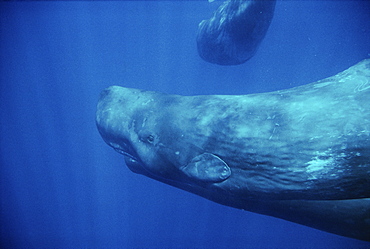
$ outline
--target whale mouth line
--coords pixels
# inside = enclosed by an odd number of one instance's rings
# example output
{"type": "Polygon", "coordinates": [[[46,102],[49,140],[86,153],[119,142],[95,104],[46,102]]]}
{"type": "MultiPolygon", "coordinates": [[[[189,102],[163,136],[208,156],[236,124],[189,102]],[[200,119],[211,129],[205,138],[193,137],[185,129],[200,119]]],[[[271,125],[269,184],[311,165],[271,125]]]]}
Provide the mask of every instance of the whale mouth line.
{"type": "Polygon", "coordinates": [[[139,160],[138,158],[127,152],[119,148],[114,148],[115,150],[116,151],[121,154],[125,156],[126,157],[127,157],[134,161],[138,162],[139,160]]]}

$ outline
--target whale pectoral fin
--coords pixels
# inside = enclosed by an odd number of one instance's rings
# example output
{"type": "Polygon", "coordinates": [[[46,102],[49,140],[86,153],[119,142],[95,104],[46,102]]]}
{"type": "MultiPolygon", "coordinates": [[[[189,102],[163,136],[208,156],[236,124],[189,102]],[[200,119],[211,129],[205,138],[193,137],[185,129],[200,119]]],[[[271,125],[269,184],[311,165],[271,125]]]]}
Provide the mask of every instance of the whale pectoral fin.
{"type": "Polygon", "coordinates": [[[208,153],[204,153],[197,156],[192,159],[190,163],[180,169],[185,173],[185,174],[194,179],[207,182],[221,182],[225,180],[230,177],[231,171],[228,165],[220,158],[212,154],[208,153]]]}

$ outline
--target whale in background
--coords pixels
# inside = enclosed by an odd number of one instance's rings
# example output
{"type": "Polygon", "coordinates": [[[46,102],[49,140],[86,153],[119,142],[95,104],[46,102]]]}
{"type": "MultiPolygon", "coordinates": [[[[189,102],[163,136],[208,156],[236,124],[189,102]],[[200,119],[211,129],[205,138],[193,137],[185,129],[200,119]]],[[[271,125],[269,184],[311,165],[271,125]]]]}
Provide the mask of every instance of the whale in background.
{"type": "Polygon", "coordinates": [[[218,8],[210,19],[204,20],[199,24],[197,38],[197,46],[198,52],[201,58],[208,62],[223,65],[236,65],[241,64],[250,59],[256,52],[267,31],[272,19],[275,7],[276,0],[230,0],[225,2],[218,8]]]}
{"type": "Polygon", "coordinates": [[[201,196],[224,205],[280,218],[347,237],[370,241],[370,58],[336,75],[317,82],[289,89],[266,93],[243,95],[219,95],[183,96],[112,86],[102,91],[97,107],[96,122],[99,132],[106,143],[124,156],[126,164],[132,171],[201,196]]]}

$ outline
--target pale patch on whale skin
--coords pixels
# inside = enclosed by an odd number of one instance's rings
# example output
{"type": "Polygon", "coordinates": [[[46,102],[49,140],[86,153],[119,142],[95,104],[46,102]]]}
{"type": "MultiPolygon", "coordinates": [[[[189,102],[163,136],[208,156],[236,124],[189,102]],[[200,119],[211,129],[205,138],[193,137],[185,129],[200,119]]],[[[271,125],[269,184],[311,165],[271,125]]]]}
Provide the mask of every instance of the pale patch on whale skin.
{"type": "Polygon", "coordinates": [[[219,95],[197,96],[180,96],[113,86],[106,89],[102,92],[98,103],[96,121],[100,134],[107,143],[124,156],[126,164],[132,171],[199,195],[221,204],[273,216],[341,235],[370,241],[370,90],[368,86],[370,77],[370,60],[366,60],[332,77],[300,87],[268,93],[233,96],[219,95]]]}

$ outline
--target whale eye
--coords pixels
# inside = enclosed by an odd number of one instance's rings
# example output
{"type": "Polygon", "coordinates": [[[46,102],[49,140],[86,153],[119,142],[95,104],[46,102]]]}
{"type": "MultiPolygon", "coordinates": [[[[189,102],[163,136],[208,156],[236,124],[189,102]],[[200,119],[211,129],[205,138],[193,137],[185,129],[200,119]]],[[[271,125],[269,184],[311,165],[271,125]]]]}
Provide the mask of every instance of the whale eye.
{"type": "Polygon", "coordinates": [[[155,142],[155,136],[152,134],[148,132],[140,132],[139,137],[140,140],[145,143],[152,144],[155,142]]]}
{"type": "Polygon", "coordinates": [[[146,140],[148,141],[146,142],[153,143],[154,141],[154,136],[152,135],[148,135],[146,140]]]}

